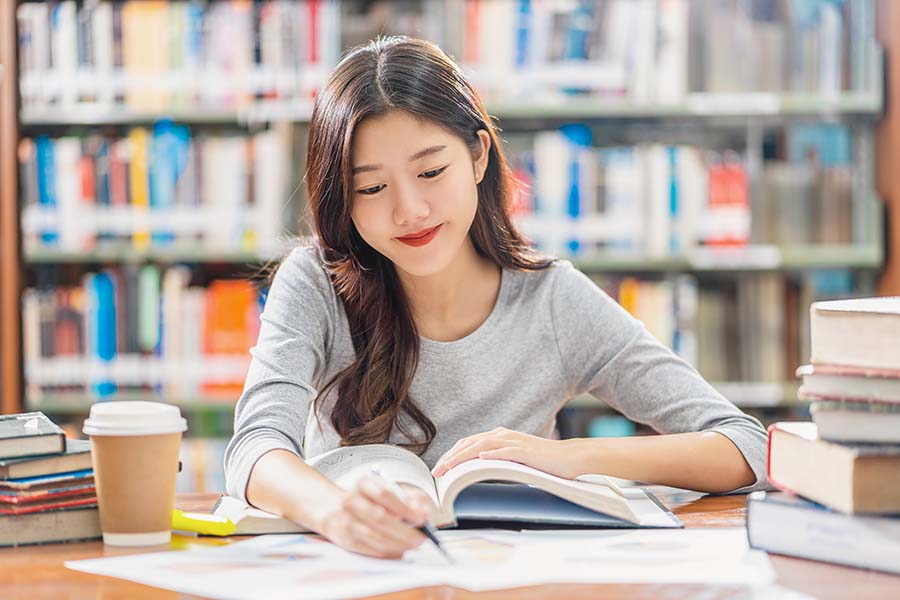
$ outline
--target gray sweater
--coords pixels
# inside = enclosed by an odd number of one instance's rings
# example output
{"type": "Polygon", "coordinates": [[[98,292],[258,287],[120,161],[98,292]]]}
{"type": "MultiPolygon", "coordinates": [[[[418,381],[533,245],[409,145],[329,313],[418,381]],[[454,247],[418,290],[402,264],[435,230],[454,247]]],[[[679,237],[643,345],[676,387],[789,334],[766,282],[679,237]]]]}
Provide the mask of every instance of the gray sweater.
{"type": "MultiPolygon", "coordinates": [[[[503,270],[498,298],[486,321],[464,338],[447,343],[420,337],[420,359],[409,393],[436,426],[437,434],[422,458],[429,467],[460,438],[501,426],[547,438],[552,433],[557,412],[574,396],[589,392],[631,419],[665,433],[711,430],[725,435],[739,448],[757,476],[756,483],[733,492],[743,492],[766,487],[766,433],[758,420],[743,413],[708,384],[697,371],[656,340],[641,323],[565,259],[542,271],[503,270]]],[[[337,447],[340,442],[327,414],[337,394],[334,387],[324,401],[317,421],[310,410],[318,388],[352,361],[353,351],[346,314],[322,266],[316,246],[296,247],[280,266],[270,288],[244,388],[235,410],[234,434],[224,454],[228,494],[245,501],[245,489],[253,464],[271,449],[285,449],[307,458],[337,447]]],[[[390,443],[407,441],[395,428],[390,443]]]]}

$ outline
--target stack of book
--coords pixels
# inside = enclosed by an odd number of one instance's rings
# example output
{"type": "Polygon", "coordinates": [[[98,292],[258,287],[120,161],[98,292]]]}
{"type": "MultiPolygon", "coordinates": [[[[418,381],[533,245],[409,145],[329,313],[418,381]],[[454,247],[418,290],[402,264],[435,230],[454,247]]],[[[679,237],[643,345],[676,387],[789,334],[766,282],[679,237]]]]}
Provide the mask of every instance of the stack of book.
{"type": "Polygon", "coordinates": [[[81,440],[67,440],[62,430],[41,412],[24,413],[0,416],[0,546],[5,546],[99,538],[101,535],[96,493],[91,462],[90,442],[81,440]]]}
{"type": "Polygon", "coordinates": [[[830,562],[900,573],[900,386],[900,348],[896,343],[900,330],[900,297],[884,297],[812,303],[810,312],[811,364],[798,369],[804,381],[799,391],[800,397],[811,401],[812,423],[774,423],[769,430],[768,480],[783,493],[753,493],[748,500],[748,532],[751,545],[769,551],[830,562]]]}

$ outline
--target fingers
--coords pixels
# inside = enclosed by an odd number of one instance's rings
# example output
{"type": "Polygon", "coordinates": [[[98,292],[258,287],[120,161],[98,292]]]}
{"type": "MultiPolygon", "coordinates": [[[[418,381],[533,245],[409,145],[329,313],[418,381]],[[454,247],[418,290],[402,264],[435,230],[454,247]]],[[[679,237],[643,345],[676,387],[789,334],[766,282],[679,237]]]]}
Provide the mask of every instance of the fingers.
{"type": "Polygon", "coordinates": [[[432,515],[436,508],[434,501],[425,492],[418,488],[409,487],[411,488],[407,490],[408,499],[406,500],[420,511],[424,518],[424,523],[431,519],[432,515]]]}
{"type": "Polygon", "coordinates": [[[425,538],[420,532],[402,521],[392,514],[383,506],[375,503],[365,496],[358,494],[353,496],[351,500],[346,507],[350,515],[356,517],[357,524],[363,524],[368,530],[371,541],[379,540],[383,542],[385,547],[402,551],[419,545],[425,538]]]}
{"type": "Polygon", "coordinates": [[[496,448],[480,452],[477,458],[488,459],[494,459],[509,460],[519,462],[522,460],[523,449],[519,447],[507,446],[506,447],[496,448]]]}
{"type": "Polygon", "coordinates": [[[383,505],[373,500],[358,488],[342,498],[340,510],[342,515],[341,524],[334,533],[334,541],[351,550],[378,557],[400,557],[405,551],[420,545],[426,538],[418,530],[404,522],[383,505]]]}
{"type": "Polygon", "coordinates": [[[479,433],[459,439],[451,448],[442,454],[439,458],[436,464],[440,464],[442,462],[448,457],[460,450],[486,437],[502,435],[510,431],[502,427],[498,427],[492,430],[479,433]]]}
{"type": "Polygon", "coordinates": [[[447,472],[448,470],[461,463],[474,458],[478,458],[480,452],[493,449],[499,446],[504,446],[508,444],[508,441],[491,438],[483,438],[461,448],[441,461],[432,471],[433,476],[440,476],[447,472]]]}
{"type": "Polygon", "coordinates": [[[383,507],[398,519],[416,526],[423,524],[427,518],[428,513],[420,510],[418,506],[398,498],[393,492],[370,477],[363,477],[359,482],[357,488],[360,493],[367,497],[370,501],[383,507]]]}
{"type": "Polygon", "coordinates": [[[348,515],[348,524],[346,528],[349,539],[341,545],[350,550],[356,552],[377,558],[390,559],[401,558],[406,551],[412,547],[398,543],[384,537],[379,530],[367,524],[357,520],[354,516],[348,515]]]}
{"type": "Polygon", "coordinates": [[[466,437],[459,440],[437,460],[431,472],[433,476],[441,476],[454,466],[469,459],[478,457],[478,453],[500,447],[507,446],[521,434],[503,427],[497,427],[492,430],[466,437]]]}

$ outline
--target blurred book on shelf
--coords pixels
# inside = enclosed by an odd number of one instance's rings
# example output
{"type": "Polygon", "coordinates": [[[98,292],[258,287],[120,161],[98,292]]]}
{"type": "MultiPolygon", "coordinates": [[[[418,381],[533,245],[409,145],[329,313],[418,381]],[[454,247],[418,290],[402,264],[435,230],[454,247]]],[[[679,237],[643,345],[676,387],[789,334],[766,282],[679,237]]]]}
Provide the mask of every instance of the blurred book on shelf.
{"type": "MultiPolygon", "coordinates": [[[[607,0],[428,0],[399,2],[350,0],[277,0],[80,2],[65,0],[54,3],[25,2],[17,9],[22,105],[33,110],[55,106],[115,107],[135,112],[210,109],[246,110],[266,103],[308,105],[345,49],[389,32],[434,40],[461,64],[487,102],[552,104],[586,96],[637,104],[684,105],[692,94],[793,93],[834,96],[843,93],[877,93],[878,80],[874,9],[869,1],[803,2],[716,0],[607,0]]],[[[765,97],[742,101],[766,105],[765,97]]]]}
{"type": "Polygon", "coordinates": [[[285,233],[291,139],[290,127],[275,128],[250,135],[230,135],[194,134],[185,126],[161,119],[151,128],[133,127],[124,138],[101,135],[22,138],[19,143],[23,244],[26,250],[47,249],[71,252],[88,252],[105,247],[132,248],[137,251],[183,247],[225,252],[237,250],[269,257],[276,254],[285,233]]]}
{"type": "Polygon", "coordinates": [[[150,264],[142,266],[129,265],[84,275],[81,287],[29,288],[23,293],[22,306],[26,393],[33,398],[52,392],[74,392],[97,398],[113,398],[118,392],[141,391],[172,399],[220,398],[232,402],[239,396],[249,362],[249,348],[255,343],[264,296],[248,280],[215,280],[206,287],[191,285],[191,271],[181,264],[164,270],[150,264]]]}
{"type": "Polygon", "coordinates": [[[587,0],[533,2],[510,0],[448,1],[447,12],[465,25],[447,39],[489,101],[557,101],[585,94],[624,99],[635,103],[682,104],[690,93],[778,92],[834,95],[844,92],[873,91],[875,84],[874,10],[869,2],[800,2],[713,0],[612,0],[604,3],[587,0]]]}
{"type": "Polygon", "coordinates": [[[551,254],[582,258],[601,252],[613,252],[651,259],[694,256],[700,250],[745,248],[752,245],[852,244],[853,179],[847,127],[842,125],[790,126],[786,129],[791,158],[766,160],[763,164],[761,188],[753,203],[745,158],[734,151],[683,145],[643,144],[632,146],[598,147],[592,145],[592,130],[585,124],[568,124],[555,131],[540,131],[534,135],[533,145],[510,156],[519,187],[514,202],[514,217],[538,248],[551,254]]]}
{"type": "Polygon", "coordinates": [[[238,109],[265,98],[310,102],[337,60],[338,50],[334,32],[339,3],[333,0],[266,1],[236,0],[221,2],[140,0],[84,2],[65,0],[57,2],[23,2],[18,8],[20,83],[23,107],[82,106],[123,109],[137,113],[199,108],[238,109]]]}
{"type": "Polygon", "coordinates": [[[770,400],[732,399],[742,404],[766,406],[786,401],[781,386],[794,378],[795,372],[810,351],[803,324],[808,322],[808,309],[803,309],[816,299],[850,297],[858,285],[848,271],[822,271],[802,278],[787,278],[779,273],[750,273],[738,278],[706,278],[682,273],[643,276],[591,273],[593,281],[646,326],[649,332],[678,356],[696,368],[709,381],[719,384],[775,384],[761,389],[780,389],[770,400]]]}
{"type": "MultiPolygon", "coordinates": [[[[193,492],[206,493],[221,492],[225,490],[224,454],[229,438],[225,437],[193,437],[182,440],[179,452],[181,462],[183,466],[176,482],[176,491],[180,493],[185,492],[193,492]]],[[[230,435],[231,431],[224,431],[217,435],[230,435]]]]}

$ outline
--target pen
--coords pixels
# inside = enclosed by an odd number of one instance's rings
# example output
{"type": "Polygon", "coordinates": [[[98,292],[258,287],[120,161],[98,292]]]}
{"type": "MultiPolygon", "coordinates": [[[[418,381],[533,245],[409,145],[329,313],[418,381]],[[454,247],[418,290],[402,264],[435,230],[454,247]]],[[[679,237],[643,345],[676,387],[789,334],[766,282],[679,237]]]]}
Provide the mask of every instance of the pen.
{"type": "MultiPolygon", "coordinates": [[[[451,564],[455,562],[437,536],[436,531],[433,526],[426,522],[425,524],[416,528],[435,544],[438,549],[451,564]]],[[[396,495],[401,499],[405,501],[407,498],[405,491],[394,481],[383,474],[378,467],[373,465],[371,471],[375,478],[381,482],[396,495]]]]}

